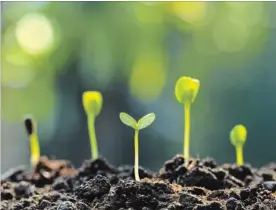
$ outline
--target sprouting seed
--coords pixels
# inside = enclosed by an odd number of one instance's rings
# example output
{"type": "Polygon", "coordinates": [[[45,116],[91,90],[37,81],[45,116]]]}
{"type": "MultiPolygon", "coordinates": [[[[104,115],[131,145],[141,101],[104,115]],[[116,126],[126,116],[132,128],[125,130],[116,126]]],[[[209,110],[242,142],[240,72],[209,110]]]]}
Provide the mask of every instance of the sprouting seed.
{"type": "Polygon", "coordinates": [[[180,77],[176,83],[175,88],[175,95],[178,102],[184,104],[184,156],[186,165],[188,164],[190,155],[189,153],[190,135],[190,119],[191,105],[194,101],[197,95],[200,85],[200,81],[196,79],[189,77],[188,77],[182,76],[184,77],[180,77]]]}
{"type": "Polygon", "coordinates": [[[40,149],[39,142],[38,138],[37,133],[36,123],[33,118],[29,117],[26,117],[24,120],[25,127],[28,135],[29,136],[30,144],[30,161],[32,166],[34,166],[38,163],[40,156],[40,149]]]}
{"type": "Polygon", "coordinates": [[[243,155],[243,147],[246,141],[247,137],[247,131],[245,126],[243,125],[238,125],[234,126],[230,133],[230,138],[231,142],[234,146],[236,151],[236,161],[237,165],[242,165],[244,164],[243,155]]]}
{"type": "Polygon", "coordinates": [[[135,157],[134,166],[134,173],[135,179],[136,181],[140,181],[139,174],[139,157],[138,159],[139,151],[139,144],[138,140],[139,130],[143,129],[147,127],[153,123],[155,119],[155,114],[153,113],[148,114],[141,118],[138,122],[132,117],[126,113],[122,112],[119,116],[121,121],[126,125],[133,128],[135,130],[134,139],[134,153],[135,157]]]}
{"type": "Polygon", "coordinates": [[[87,91],[83,93],[83,106],[87,116],[88,122],[88,126],[90,142],[91,152],[92,159],[97,159],[98,157],[98,149],[96,136],[95,131],[95,121],[96,117],[100,114],[102,108],[103,100],[101,93],[97,91],[87,91]]]}

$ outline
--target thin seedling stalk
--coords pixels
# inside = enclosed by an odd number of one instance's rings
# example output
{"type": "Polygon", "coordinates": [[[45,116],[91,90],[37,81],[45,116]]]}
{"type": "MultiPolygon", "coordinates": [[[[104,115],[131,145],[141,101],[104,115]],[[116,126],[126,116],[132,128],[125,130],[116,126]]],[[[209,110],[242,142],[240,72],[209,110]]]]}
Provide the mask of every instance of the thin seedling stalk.
{"type": "Polygon", "coordinates": [[[90,141],[90,146],[92,153],[92,159],[97,159],[98,157],[98,148],[96,136],[95,129],[95,116],[93,114],[89,114],[88,117],[88,126],[90,141]]]}
{"type": "Polygon", "coordinates": [[[191,104],[189,103],[184,105],[184,120],[185,118],[184,127],[184,156],[186,164],[188,164],[189,159],[190,155],[189,153],[190,137],[190,116],[191,104]]]}
{"type": "Polygon", "coordinates": [[[136,181],[140,181],[139,172],[139,160],[138,156],[139,152],[139,145],[138,138],[139,130],[137,129],[135,129],[134,142],[134,148],[135,152],[134,150],[135,158],[134,171],[135,179],[136,181]]]}

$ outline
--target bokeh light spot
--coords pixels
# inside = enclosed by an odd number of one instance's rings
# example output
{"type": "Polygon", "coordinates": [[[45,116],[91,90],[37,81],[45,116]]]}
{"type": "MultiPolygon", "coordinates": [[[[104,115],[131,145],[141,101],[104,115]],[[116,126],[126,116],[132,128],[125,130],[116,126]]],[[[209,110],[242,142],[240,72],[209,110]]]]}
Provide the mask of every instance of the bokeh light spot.
{"type": "Polygon", "coordinates": [[[3,69],[2,76],[1,85],[4,87],[21,88],[27,85],[35,76],[36,72],[32,65],[33,65],[33,63],[30,58],[23,53],[19,51],[15,52],[16,51],[12,52],[6,53],[2,56],[2,65],[3,69]]]}
{"type": "Polygon", "coordinates": [[[136,6],[135,5],[134,10],[137,20],[142,23],[161,23],[162,21],[162,14],[160,10],[154,6],[142,5],[136,6]]]}
{"type": "Polygon", "coordinates": [[[50,22],[44,15],[37,13],[30,13],[32,14],[28,14],[21,18],[17,24],[16,29],[16,38],[19,44],[22,48],[24,50],[30,54],[38,54],[42,53],[51,48],[54,40],[53,28],[50,22]]]}
{"type": "Polygon", "coordinates": [[[228,14],[230,21],[234,21],[232,22],[237,23],[243,22],[249,26],[251,26],[259,24],[264,21],[264,4],[261,2],[229,2],[228,4],[227,2],[228,10],[228,14]]]}
{"type": "Polygon", "coordinates": [[[248,39],[248,31],[247,26],[242,23],[233,23],[229,21],[224,20],[219,22],[218,23],[215,27],[213,34],[214,41],[220,51],[230,53],[239,51],[243,49],[247,43],[248,39]]]}
{"type": "Polygon", "coordinates": [[[175,14],[181,18],[183,20],[189,23],[193,23],[198,21],[202,21],[204,19],[205,15],[206,4],[203,2],[173,2],[172,4],[172,8],[175,14]]]}
{"type": "Polygon", "coordinates": [[[164,58],[159,53],[154,55],[143,55],[138,57],[133,67],[133,70],[130,79],[130,90],[132,94],[138,99],[145,102],[152,101],[156,100],[162,92],[165,82],[166,77],[165,73],[164,64],[164,58]]]}

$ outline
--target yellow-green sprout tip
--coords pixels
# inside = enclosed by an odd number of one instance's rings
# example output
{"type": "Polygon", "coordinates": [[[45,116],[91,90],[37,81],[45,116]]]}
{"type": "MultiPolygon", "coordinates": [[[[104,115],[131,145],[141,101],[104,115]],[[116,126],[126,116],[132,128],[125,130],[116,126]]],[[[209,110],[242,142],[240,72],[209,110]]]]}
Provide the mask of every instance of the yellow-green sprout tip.
{"type": "Polygon", "coordinates": [[[238,165],[243,165],[244,161],[243,160],[243,146],[246,141],[247,137],[247,131],[245,126],[243,125],[238,125],[234,126],[230,133],[230,137],[231,143],[235,146],[236,152],[236,161],[238,165]]]}
{"type": "Polygon", "coordinates": [[[197,95],[200,85],[200,84],[199,80],[189,77],[182,76],[184,77],[180,77],[176,83],[175,88],[175,95],[178,102],[185,104],[189,103],[193,103],[197,95]]]}
{"type": "Polygon", "coordinates": [[[84,109],[87,115],[88,120],[88,124],[89,136],[90,140],[91,154],[93,159],[97,159],[98,157],[98,149],[96,136],[95,129],[95,119],[100,113],[102,108],[103,100],[102,95],[100,92],[96,91],[87,91],[83,93],[83,103],[84,109]]]}
{"type": "Polygon", "coordinates": [[[38,163],[40,156],[40,150],[38,137],[37,135],[36,124],[33,118],[28,117],[24,119],[24,122],[27,133],[29,137],[30,143],[30,159],[32,166],[34,166],[38,163]]]}
{"type": "Polygon", "coordinates": [[[98,116],[101,111],[102,107],[103,100],[102,95],[100,92],[96,91],[87,91],[83,93],[83,104],[85,111],[88,115],[94,115],[95,117],[98,116]]]}
{"type": "Polygon", "coordinates": [[[234,126],[230,133],[230,135],[231,143],[235,146],[239,145],[243,145],[246,141],[247,135],[247,131],[245,126],[243,125],[237,125],[235,126],[234,126]]]}

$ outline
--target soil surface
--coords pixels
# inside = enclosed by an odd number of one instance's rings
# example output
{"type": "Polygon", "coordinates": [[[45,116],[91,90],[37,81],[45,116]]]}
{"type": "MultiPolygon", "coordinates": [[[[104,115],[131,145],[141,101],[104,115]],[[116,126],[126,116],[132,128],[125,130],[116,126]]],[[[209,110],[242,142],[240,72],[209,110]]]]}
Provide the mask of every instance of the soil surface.
{"type": "Polygon", "coordinates": [[[134,181],[133,166],[124,166],[116,167],[111,165],[103,158],[85,161],[79,169],[74,168],[68,161],[60,160],[50,160],[46,157],[41,157],[39,162],[32,172],[25,171],[22,167],[12,169],[1,176],[1,210],[38,210],[42,209],[51,210],[125,210],[216,210],[276,210],[276,163],[272,163],[259,169],[253,168],[249,165],[239,166],[231,164],[217,165],[215,161],[209,158],[200,160],[192,158],[187,165],[182,156],[178,155],[167,161],[159,172],[154,173],[141,167],[139,171],[141,182],[134,181]]]}

